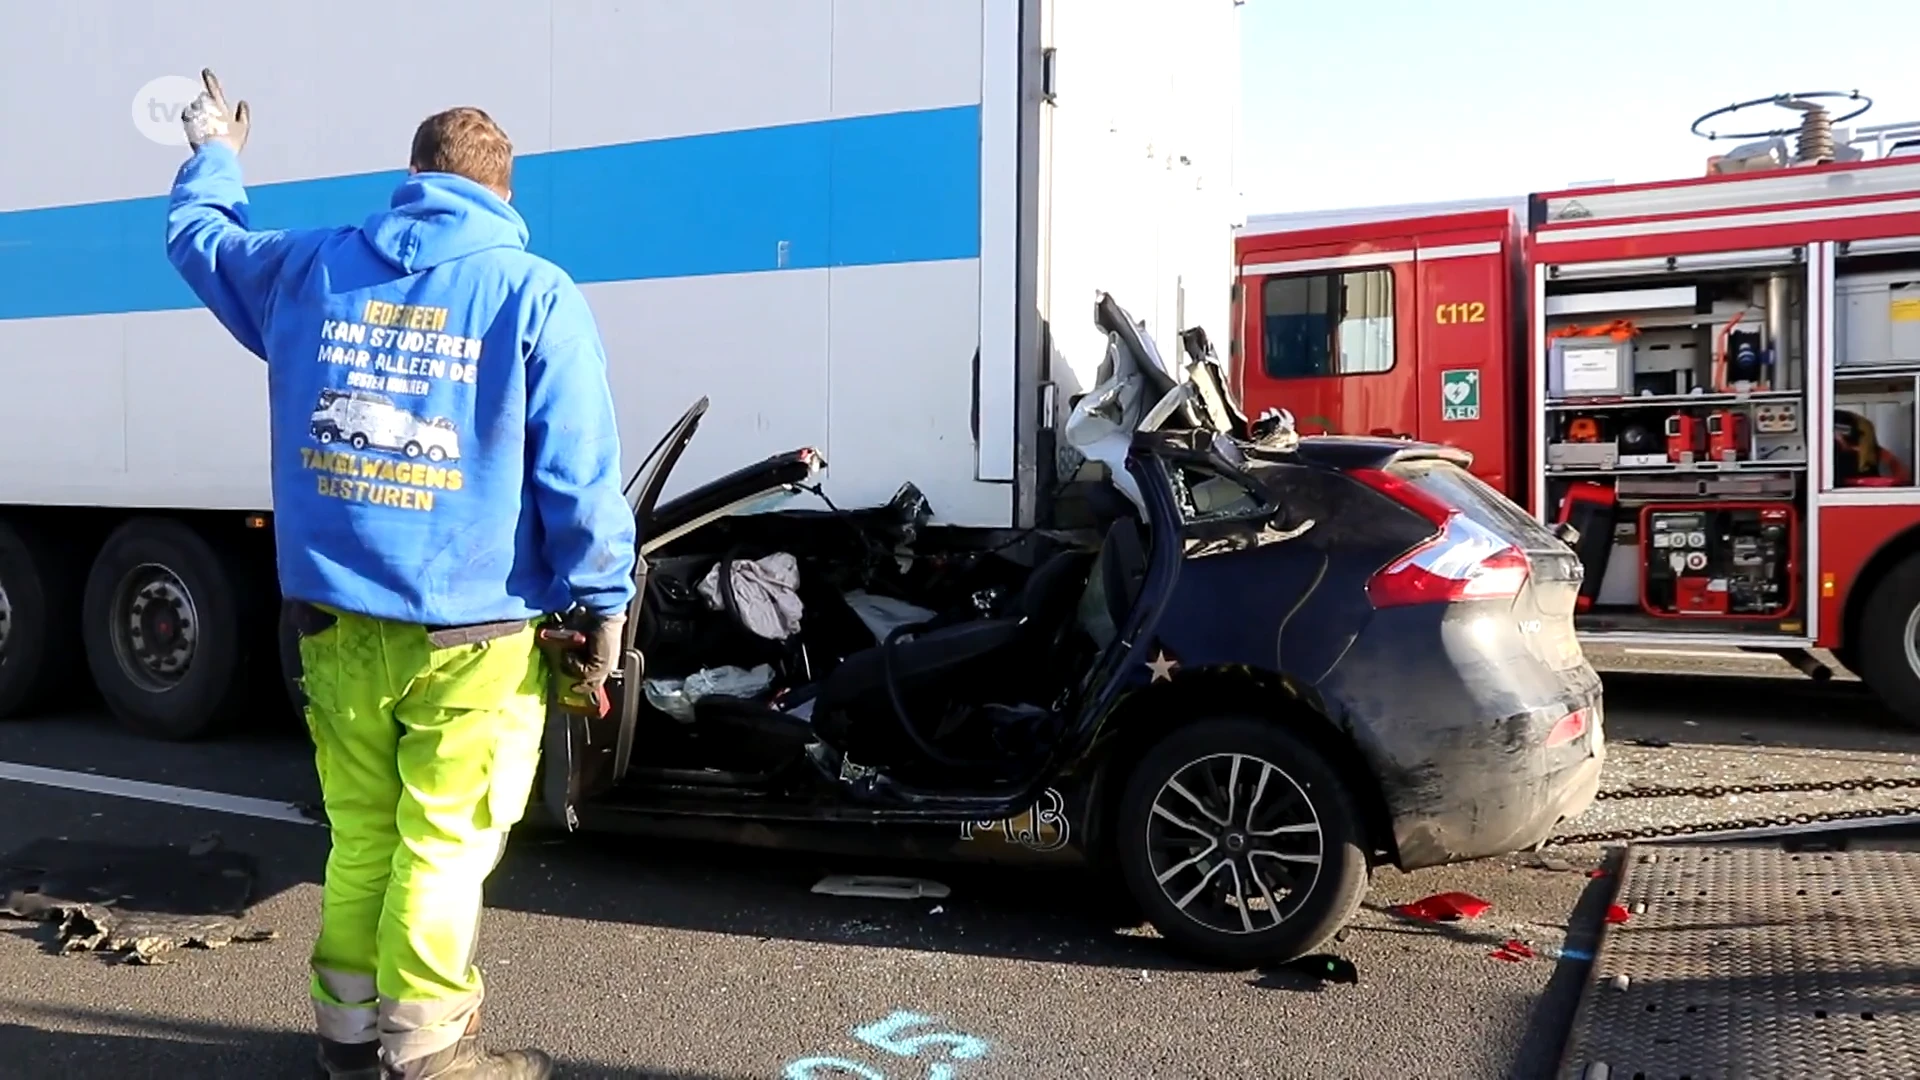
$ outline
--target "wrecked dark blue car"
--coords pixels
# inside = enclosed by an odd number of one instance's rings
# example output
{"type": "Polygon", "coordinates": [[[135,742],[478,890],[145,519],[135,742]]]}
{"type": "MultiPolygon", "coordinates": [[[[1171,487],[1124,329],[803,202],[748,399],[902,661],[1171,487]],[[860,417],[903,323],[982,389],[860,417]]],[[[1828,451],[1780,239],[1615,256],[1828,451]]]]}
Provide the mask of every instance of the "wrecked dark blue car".
{"type": "Polygon", "coordinates": [[[1462,451],[1396,440],[1296,436],[1284,413],[1249,424],[1232,403],[1204,333],[1189,332],[1174,363],[1106,296],[1095,314],[1111,345],[1102,385],[1078,401],[1063,434],[1086,464],[1059,490],[1047,529],[987,534],[930,526],[927,506],[910,486],[886,508],[784,510],[781,502],[810,491],[825,462],[810,449],[770,458],[668,501],[660,493],[707,407],[703,398],[654,451],[632,491],[644,556],[627,667],[610,684],[612,710],[602,718],[555,713],[542,762],[544,809],[565,825],[881,856],[1086,862],[1109,871],[1169,941],[1194,955],[1245,966],[1309,953],[1352,916],[1375,864],[1416,868],[1528,849],[1593,800],[1604,754],[1600,686],[1573,633],[1581,564],[1563,541],[1468,472],[1462,451]]]}

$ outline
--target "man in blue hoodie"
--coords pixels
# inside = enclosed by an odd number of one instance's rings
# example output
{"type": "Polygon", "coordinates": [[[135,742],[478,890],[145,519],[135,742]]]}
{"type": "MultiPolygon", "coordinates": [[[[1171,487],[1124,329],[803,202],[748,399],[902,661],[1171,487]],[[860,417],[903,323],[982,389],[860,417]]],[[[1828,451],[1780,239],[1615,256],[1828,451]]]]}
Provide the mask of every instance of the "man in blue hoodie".
{"type": "Polygon", "coordinates": [[[476,1036],[484,986],[473,958],[484,884],[529,800],[546,712],[549,665],[535,639],[542,618],[565,614],[587,642],[561,662],[578,694],[593,695],[616,662],[634,582],[634,522],[621,487],[619,446],[602,345],[584,297],[561,269],[527,252],[528,228],[510,203],[512,145],[484,111],[460,107],[428,117],[415,132],[409,173],[389,205],[357,226],[298,230],[251,230],[238,159],[251,123],[246,102],[231,110],[212,72],[202,73],[207,90],[182,114],[192,151],[172,187],[166,246],[172,264],[227,331],[268,365],[272,481],[280,582],[299,636],[300,680],[331,832],[320,933],[310,957],[322,1076],[419,1080],[548,1077],[553,1063],[541,1051],[486,1052],[476,1036]]]}

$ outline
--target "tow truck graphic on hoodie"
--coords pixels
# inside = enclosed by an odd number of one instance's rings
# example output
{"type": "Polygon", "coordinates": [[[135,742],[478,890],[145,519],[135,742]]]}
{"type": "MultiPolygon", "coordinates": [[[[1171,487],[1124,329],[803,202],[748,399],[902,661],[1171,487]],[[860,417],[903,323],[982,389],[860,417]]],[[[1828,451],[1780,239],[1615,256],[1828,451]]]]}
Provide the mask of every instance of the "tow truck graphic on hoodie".
{"type": "Polygon", "coordinates": [[[181,167],[172,190],[166,233],[169,261],[236,341],[267,363],[274,518],[282,589],[287,596],[380,618],[432,625],[457,625],[533,618],[580,604],[599,614],[624,610],[633,594],[634,522],[621,491],[620,450],[601,343],[586,301],[565,271],[527,251],[528,226],[509,203],[482,185],[449,173],[413,173],[396,186],[389,207],[350,227],[252,231],[239,162],[231,149],[209,142],[181,167]]]}

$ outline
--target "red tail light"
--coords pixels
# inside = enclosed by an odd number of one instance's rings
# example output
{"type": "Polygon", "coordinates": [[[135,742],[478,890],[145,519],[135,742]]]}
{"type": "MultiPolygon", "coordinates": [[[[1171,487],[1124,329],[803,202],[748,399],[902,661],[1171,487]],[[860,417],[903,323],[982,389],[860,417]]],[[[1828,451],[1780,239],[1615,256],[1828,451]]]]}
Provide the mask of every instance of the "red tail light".
{"type": "Polygon", "coordinates": [[[1545,741],[1545,747],[1551,748],[1571,742],[1585,734],[1587,729],[1589,710],[1582,708],[1570,712],[1560,720],[1550,732],[1545,741]]]}
{"type": "Polygon", "coordinates": [[[1439,527],[1439,531],[1372,576],[1367,585],[1369,600],[1375,608],[1428,603],[1443,603],[1516,597],[1530,576],[1530,562],[1521,550],[1435,498],[1398,477],[1376,470],[1355,470],[1353,477],[1418,513],[1439,527]]]}

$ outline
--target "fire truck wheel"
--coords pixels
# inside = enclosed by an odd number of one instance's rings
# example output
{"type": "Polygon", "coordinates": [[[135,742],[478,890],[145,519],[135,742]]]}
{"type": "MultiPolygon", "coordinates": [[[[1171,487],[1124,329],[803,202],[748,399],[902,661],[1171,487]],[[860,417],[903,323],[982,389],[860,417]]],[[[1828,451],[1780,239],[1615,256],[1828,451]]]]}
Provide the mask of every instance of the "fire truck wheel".
{"type": "Polygon", "coordinates": [[[55,692],[71,691],[80,649],[77,622],[78,599],[70,565],[61,548],[30,527],[0,521],[0,718],[27,715],[48,703],[55,692]]]}
{"type": "Polygon", "coordinates": [[[1849,645],[1849,654],[1858,658],[1858,673],[1888,709],[1909,723],[1920,725],[1920,555],[1909,556],[1878,582],[1867,601],[1859,627],[1859,640],[1849,645]]]}
{"type": "Polygon", "coordinates": [[[206,539],[185,524],[168,518],[137,518],[124,523],[109,536],[95,560],[86,587],[81,620],[86,656],[95,681],[110,710],[131,730],[145,736],[169,740],[195,739],[216,732],[246,701],[241,655],[242,611],[225,563],[206,539]]]}

